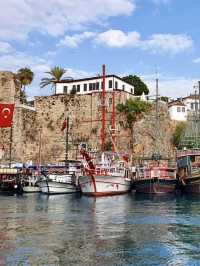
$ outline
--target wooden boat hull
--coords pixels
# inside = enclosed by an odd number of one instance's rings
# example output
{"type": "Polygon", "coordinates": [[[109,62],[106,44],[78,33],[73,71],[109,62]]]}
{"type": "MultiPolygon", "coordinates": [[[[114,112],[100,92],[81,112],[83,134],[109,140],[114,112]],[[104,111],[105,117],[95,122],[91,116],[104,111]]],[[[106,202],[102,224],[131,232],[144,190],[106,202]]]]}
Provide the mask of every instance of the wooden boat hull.
{"type": "Polygon", "coordinates": [[[192,177],[184,179],[185,180],[180,181],[181,183],[181,188],[183,192],[183,193],[194,194],[200,194],[200,176],[194,176],[196,177],[192,177]]]}
{"type": "Polygon", "coordinates": [[[5,182],[2,184],[1,182],[0,187],[0,194],[20,194],[22,193],[22,189],[20,185],[21,184],[12,183],[8,182],[10,183],[5,182]]]}
{"type": "Polygon", "coordinates": [[[44,180],[39,182],[39,186],[42,193],[47,194],[63,194],[74,193],[78,192],[77,188],[74,184],[70,183],[66,183],[53,181],[48,181],[44,180]]]}
{"type": "Polygon", "coordinates": [[[137,193],[154,194],[163,194],[174,193],[176,189],[177,184],[177,180],[173,179],[161,179],[156,178],[152,179],[146,179],[136,180],[134,183],[134,187],[137,193]]]}
{"type": "Polygon", "coordinates": [[[79,184],[82,194],[89,196],[95,196],[93,197],[104,196],[110,196],[122,194],[127,193],[131,188],[131,181],[121,176],[111,176],[107,175],[103,176],[96,175],[96,176],[85,175],[79,177],[79,184]]]}

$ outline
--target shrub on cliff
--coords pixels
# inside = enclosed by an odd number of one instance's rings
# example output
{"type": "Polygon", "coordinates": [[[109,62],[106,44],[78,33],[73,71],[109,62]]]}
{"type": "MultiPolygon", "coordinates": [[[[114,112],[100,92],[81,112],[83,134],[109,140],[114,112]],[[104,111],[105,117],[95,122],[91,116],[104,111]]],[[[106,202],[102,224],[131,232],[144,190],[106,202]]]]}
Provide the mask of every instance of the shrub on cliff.
{"type": "Polygon", "coordinates": [[[148,112],[149,112],[151,108],[151,104],[144,101],[138,99],[134,100],[133,99],[129,99],[124,103],[126,104],[121,103],[117,104],[117,106],[116,107],[118,112],[124,114],[126,119],[126,124],[127,128],[129,128],[131,132],[131,142],[130,144],[132,148],[133,146],[132,138],[133,134],[133,126],[137,119],[143,117],[141,116],[148,112]]]}
{"type": "Polygon", "coordinates": [[[174,146],[179,147],[181,140],[181,138],[184,132],[186,125],[186,123],[184,122],[180,122],[176,127],[176,128],[172,136],[172,142],[174,146]]]}

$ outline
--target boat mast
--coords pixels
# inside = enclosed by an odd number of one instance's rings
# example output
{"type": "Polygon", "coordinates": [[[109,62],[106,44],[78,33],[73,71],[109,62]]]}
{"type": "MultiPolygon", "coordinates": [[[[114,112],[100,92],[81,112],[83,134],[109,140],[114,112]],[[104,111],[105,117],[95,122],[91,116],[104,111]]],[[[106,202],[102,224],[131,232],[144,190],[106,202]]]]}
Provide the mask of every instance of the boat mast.
{"type": "Polygon", "coordinates": [[[154,151],[156,155],[159,155],[159,143],[160,133],[159,129],[160,131],[159,124],[159,101],[158,103],[159,99],[159,92],[158,83],[159,81],[157,77],[156,80],[156,121],[155,128],[156,132],[155,137],[156,137],[155,144],[155,151],[154,151]]]}
{"type": "Polygon", "coordinates": [[[38,156],[39,154],[38,159],[38,169],[41,170],[41,142],[42,132],[42,128],[39,128],[39,143],[38,156]]]}
{"type": "Polygon", "coordinates": [[[106,99],[105,82],[105,65],[103,65],[102,68],[103,75],[102,90],[102,121],[101,138],[101,147],[102,153],[105,149],[105,145],[106,131],[105,133],[106,125],[106,99]]]}
{"type": "Polygon", "coordinates": [[[10,138],[9,153],[9,166],[11,169],[12,159],[12,148],[13,134],[13,122],[10,128],[10,138]]]}
{"type": "Polygon", "coordinates": [[[66,139],[65,145],[66,143],[65,148],[65,167],[67,168],[68,155],[69,149],[69,116],[67,116],[66,119],[66,137],[65,135],[66,139]]]}
{"type": "Polygon", "coordinates": [[[200,118],[200,81],[198,81],[198,85],[199,93],[198,97],[199,103],[198,114],[199,112],[199,120],[200,118]]]}
{"type": "Polygon", "coordinates": [[[111,130],[112,135],[111,133],[112,141],[112,151],[115,152],[116,150],[115,145],[116,147],[116,117],[115,102],[115,94],[114,87],[114,83],[113,81],[113,85],[112,100],[112,112],[111,127],[112,132],[111,130]]]}

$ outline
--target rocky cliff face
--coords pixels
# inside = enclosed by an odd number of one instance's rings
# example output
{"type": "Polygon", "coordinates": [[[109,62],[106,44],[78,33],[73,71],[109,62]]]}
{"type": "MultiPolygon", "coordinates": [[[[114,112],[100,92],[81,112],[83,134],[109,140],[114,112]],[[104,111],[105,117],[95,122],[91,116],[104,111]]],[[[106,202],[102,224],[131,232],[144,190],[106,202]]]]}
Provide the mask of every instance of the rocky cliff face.
{"type": "Polygon", "coordinates": [[[155,105],[151,112],[143,118],[135,123],[133,132],[133,136],[134,148],[133,152],[135,156],[146,156],[148,157],[155,153],[159,152],[163,157],[170,157],[174,156],[174,151],[175,153],[174,147],[172,144],[172,135],[176,127],[176,123],[170,120],[168,114],[168,109],[166,104],[160,101],[160,111],[158,121],[156,118],[155,105]]]}
{"type": "MultiPolygon", "coordinates": [[[[75,158],[78,154],[77,148],[80,143],[87,143],[92,150],[100,150],[101,122],[101,95],[98,93],[93,93],[89,95],[76,95],[71,98],[67,95],[59,95],[44,97],[36,97],[34,107],[24,106],[19,103],[19,85],[15,82],[13,73],[7,72],[0,72],[0,102],[15,102],[15,108],[13,129],[12,154],[12,159],[15,161],[25,162],[29,161],[45,163],[56,163],[65,160],[65,132],[61,131],[62,124],[66,115],[70,116],[69,133],[69,158],[75,158]]],[[[116,118],[117,130],[116,136],[118,151],[132,152],[134,156],[147,155],[154,151],[154,136],[155,122],[152,115],[154,111],[152,113],[139,120],[135,123],[132,137],[129,129],[126,128],[125,118],[119,113],[116,118]],[[131,151],[130,146],[131,137],[135,145],[133,151],[131,151]]],[[[174,129],[173,123],[169,119],[167,113],[167,106],[162,107],[163,116],[160,135],[161,135],[160,148],[166,155],[174,150],[170,143],[171,135],[174,129]]],[[[1,161],[5,161],[9,159],[9,145],[10,129],[4,129],[0,128],[0,156],[2,153],[2,147],[4,147],[3,155],[1,161]]],[[[110,143],[110,137],[109,128],[111,124],[112,98],[112,94],[107,92],[107,107],[106,126],[107,130],[106,143],[110,143]]],[[[125,102],[131,95],[120,91],[115,92],[115,103],[125,102]]]]}

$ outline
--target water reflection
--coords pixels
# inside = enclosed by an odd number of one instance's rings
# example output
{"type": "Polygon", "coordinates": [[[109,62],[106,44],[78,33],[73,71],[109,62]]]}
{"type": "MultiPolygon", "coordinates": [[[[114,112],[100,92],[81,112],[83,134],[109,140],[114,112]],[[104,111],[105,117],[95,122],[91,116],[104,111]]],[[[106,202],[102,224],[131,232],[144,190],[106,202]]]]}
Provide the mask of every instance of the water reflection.
{"type": "Polygon", "coordinates": [[[147,197],[135,195],[127,195],[114,197],[98,198],[97,199],[84,197],[77,195],[65,195],[47,196],[38,194],[19,197],[0,197],[0,265],[98,265],[195,265],[200,259],[200,253],[199,218],[200,214],[199,199],[193,199],[186,197],[147,197]]]}

